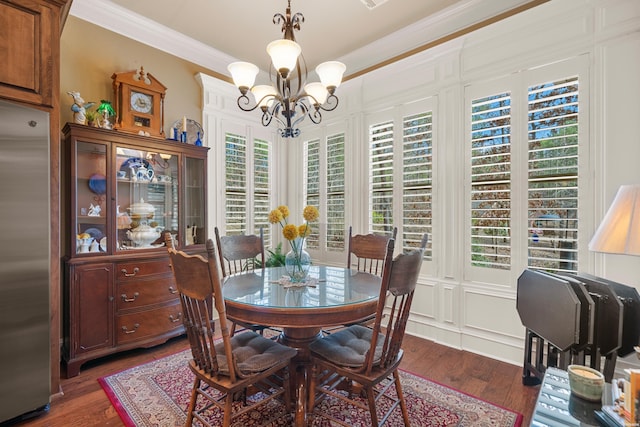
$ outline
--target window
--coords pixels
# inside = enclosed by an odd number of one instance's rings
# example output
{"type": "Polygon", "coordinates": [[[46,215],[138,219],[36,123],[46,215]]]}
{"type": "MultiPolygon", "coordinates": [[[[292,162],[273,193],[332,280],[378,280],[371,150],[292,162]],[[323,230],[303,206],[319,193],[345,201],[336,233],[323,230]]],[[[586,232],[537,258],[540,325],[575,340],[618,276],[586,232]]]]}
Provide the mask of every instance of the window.
{"type": "MultiPolygon", "coordinates": [[[[403,119],[403,169],[402,242],[404,252],[419,247],[424,233],[431,234],[432,206],[432,112],[411,115],[403,119]]],[[[425,259],[431,259],[431,251],[430,246],[425,252],[425,259]]]]}
{"type": "MultiPolygon", "coordinates": [[[[395,110],[379,114],[379,117],[392,116],[400,111],[404,112],[399,120],[390,119],[374,120],[369,125],[369,138],[370,204],[369,227],[371,232],[379,234],[390,234],[394,226],[398,227],[398,241],[396,248],[401,247],[405,252],[418,247],[424,233],[431,235],[432,225],[432,193],[433,185],[432,166],[433,162],[432,151],[432,128],[433,112],[424,110],[424,103],[419,108],[415,106],[399,108],[395,110]],[[401,133],[396,130],[401,128],[401,133]]],[[[432,260],[431,243],[425,253],[425,260],[432,260]]]]}
{"type": "Polygon", "coordinates": [[[383,234],[389,234],[393,228],[393,185],[394,181],[393,172],[394,163],[393,142],[394,130],[393,121],[387,121],[380,123],[369,126],[370,155],[370,190],[371,194],[370,203],[370,218],[369,230],[374,233],[383,234]]]}
{"type": "Polygon", "coordinates": [[[528,149],[529,155],[528,166],[528,215],[530,220],[529,229],[528,266],[559,272],[577,272],[578,196],[578,79],[574,77],[529,87],[528,92],[528,149]]]}
{"type": "Polygon", "coordinates": [[[249,144],[246,137],[231,133],[225,133],[225,203],[226,235],[259,234],[260,228],[264,230],[265,247],[269,247],[271,242],[268,216],[270,209],[270,145],[268,141],[259,139],[253,139],[253,143],[249,144]],[[249,216],[247,212],[253,212],[249,216]]]}
{"type": "MultiPolygon", "coordinates": [[[[305,206],[308,205],[316,206],[320,211],[320,139],[314,139],[305,143],[305,173],[306,195],[305,206]]],[[[315,229],[307,239],[306,244],[308,249],[319,249],[319,230],[315,229]]]]}
{"type": "Polygon", "coordinates": [[[510,268],[511,252],[511,152],[511,98],[509,93],[501,93],[472,101],[471,110],[471,219],[471,265],[490,268],[505,269],[510,268]]]}
{"type": "Polygon", "coordinates": [[[263,230],[265,248],[269,248],[271,244],[270,224],[268,220],[268,215],[270,211],[270,198],[269,149],[269,144],[266,140],[254,139],[254,158],[253,162],[254,166],[254,180],[253,207],[254,233],[259,235],[261,227],[263,230]]]}
{"type": "Polygon", "coordinates": [[[227,235],[237,235],[245,233],[247,229],[247,165],[246,138],[242,136],[229,133],[225,135],[225,204],[226,232],[227,235]]]}
{"type": "Polygon", "coordinates": [[[578,131],[579,95],[578,77],[555,78],[524,86],[517,83],[529,79],[535,81],[535,71],[511,82],[512,89],[470,99],[470,186],[470,266],[484,269],[511,270],[515,265],[541,269],[553,272],[577,272],[579,135],[578,131]],[[526,257],[513,258],[515,253],[526,253],[526,257]],[[513,188],[524,188],[523,192],[515,192],[513,188]],[[524,123],[519,129],[516,123],[524,123]],[[518,206],[527,207],[519,210],[518,206]]]}
{"type": "MultiPolygon", "coordinates": [[[[339,133],[326,138],[325,155],[321,157],[321,144],[320,139],[305,141],[305,204],[318,207],[321,211],[321,216],[326,219],[326,230],[323,237],[324,249],[328,251],[344,251],[345,242],[345,133],[339,133]],[[326,174],[321,173],[322,159],[325,159],[326,169],[326,174]],[[325,202],[321,202],[324,198],[325,202]]],[[[307,240],[307,248],[312,249],[321,249],[320,230],[315,229],[307,240]]]]}
{"type": "Polygon", "coordinates": [[[328,251],[343,250],[345,246],[345,140],[345,135],[342,133],[327,138],[327,177],[326,192],[327,196],[326,209],[327,226],[326,237],[326,247],[328,251]]]}

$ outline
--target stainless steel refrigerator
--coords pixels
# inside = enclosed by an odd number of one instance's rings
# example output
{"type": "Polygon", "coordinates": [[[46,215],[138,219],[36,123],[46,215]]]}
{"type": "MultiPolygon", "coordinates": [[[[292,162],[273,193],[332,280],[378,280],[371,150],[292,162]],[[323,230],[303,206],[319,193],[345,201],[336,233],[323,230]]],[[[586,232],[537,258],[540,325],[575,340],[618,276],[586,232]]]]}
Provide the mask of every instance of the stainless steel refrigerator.
{"type": "Polygon", "coordinates": [[[16,418],[40,413],[48,409],[50,394],[50,317],[49,284],[50,225],[49,164],[49,115],[45,112],[0,100],[0,423],[16,418]]]}

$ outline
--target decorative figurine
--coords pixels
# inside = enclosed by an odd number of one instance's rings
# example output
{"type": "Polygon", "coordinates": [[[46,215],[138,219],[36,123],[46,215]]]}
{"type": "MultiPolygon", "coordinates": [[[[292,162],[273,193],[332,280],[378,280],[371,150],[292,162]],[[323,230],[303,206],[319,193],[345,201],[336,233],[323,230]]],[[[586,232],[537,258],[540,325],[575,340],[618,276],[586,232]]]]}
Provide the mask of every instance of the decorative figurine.
{"type": "Polygon", "coordinates": [[[96,205],[90,204],[89,210],[88,212],[88,216],[97,217],[101,216],[100,215],[101,209],[100,205],[96,205]]]}
{"type": "Polygon", "coordinates": [[[71,108],[74,114],[74,122],[78,124],[86,124],[86,109],[90,108],[96,103],[92,102],[85,103],[79,92],[75,91],[70,91],[66,93],[73,97],[74,103],[71,108]]]}

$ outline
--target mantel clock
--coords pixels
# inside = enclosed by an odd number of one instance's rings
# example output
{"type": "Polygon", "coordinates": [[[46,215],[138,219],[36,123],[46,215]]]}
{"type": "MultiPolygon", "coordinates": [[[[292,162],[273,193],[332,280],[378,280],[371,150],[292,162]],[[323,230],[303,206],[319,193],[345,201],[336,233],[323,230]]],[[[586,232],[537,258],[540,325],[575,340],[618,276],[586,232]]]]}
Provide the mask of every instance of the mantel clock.
{"type": "Polygon", "coordinates": [[[159,138],[164,138],[164,99],[167,88],[154,78],[151,74],[144,71],[142,66],[140,69],[128,72],[116,73],[112,75],[115,100],[115,107],[117,118],[114,128],[121,131],[137,134],[143,134],[159,138]]]}

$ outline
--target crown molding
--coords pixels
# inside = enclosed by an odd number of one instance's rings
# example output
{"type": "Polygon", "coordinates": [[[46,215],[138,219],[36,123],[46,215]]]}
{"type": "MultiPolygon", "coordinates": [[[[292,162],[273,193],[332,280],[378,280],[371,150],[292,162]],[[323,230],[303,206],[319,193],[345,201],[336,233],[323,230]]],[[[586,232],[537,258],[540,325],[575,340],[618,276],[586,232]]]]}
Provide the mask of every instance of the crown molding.
{"type": "MultiPolygon", "coordinates": [[[[347,64],[351,74],[345,76],[345,80],[351,79],[436,46],[551,0],[493,0],[489,3],[485,0],[463,0],[437,14],[432,15],[346,55],[338,59],[347,64]]],[[[215,77],[231,82],[226,66],[237,59],[225,53],[118,5],[108,0],[83,0],[73,2],[70,11],[71,15],[111,31],[213,71],[215,77]]],[[[263,70],[261,74],[269,75],[263,70]]]]}
{"type": "Polygon", "coordinates": [[[228,74],[226,68],[229,63],[235,61],[233,57],[208,45],[202,43],[174,30],[120,6],[108,0],[84,0],[73,2],[69,13],[73,16],[126,37],[216,72],[224,76],[228,74]]]}

